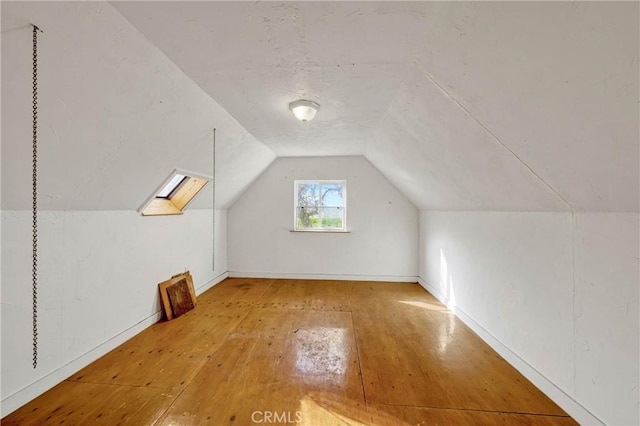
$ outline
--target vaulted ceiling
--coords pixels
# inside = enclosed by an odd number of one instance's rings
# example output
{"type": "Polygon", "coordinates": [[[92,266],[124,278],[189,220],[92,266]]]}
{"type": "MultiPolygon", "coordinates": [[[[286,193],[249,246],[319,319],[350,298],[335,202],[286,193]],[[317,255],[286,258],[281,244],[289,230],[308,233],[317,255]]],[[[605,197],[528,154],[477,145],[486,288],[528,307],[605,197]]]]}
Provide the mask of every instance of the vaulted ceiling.
{"type": "MultiPolygon", "coordinates": [[[[550,211],[638,211],[639,197],[639,3],[609,2],[146,2],[2,2],[2,209],[29,207],[31,22],[43,28],[40,51],[40,110],[45,209],[135,210],[175,166],[211,174],[211,128],[218,128],[218,207],[227,207],[277,156],[364,155],[420,209],[550,211]],[[301,98],[316,100],[322,106],[314,122],[299,124],[288,111],[288,102],[301,98]]],[[[206,207],[212,201],[204,195],[195,206],[206,207]]]]}

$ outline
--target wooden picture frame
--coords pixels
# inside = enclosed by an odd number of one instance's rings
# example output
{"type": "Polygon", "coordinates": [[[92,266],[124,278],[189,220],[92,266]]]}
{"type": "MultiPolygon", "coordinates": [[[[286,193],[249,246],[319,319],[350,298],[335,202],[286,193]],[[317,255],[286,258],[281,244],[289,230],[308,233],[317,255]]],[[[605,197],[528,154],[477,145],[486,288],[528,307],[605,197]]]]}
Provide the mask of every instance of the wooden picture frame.
{"type": "Polygon", "coordinates": [[[165,320],[170,320],[180,315],[191,306],[195,309],[196,303],[196,296],[193,284],[193,280],[189,271],[178,274],[166,281],[159,283],[158,285],[163,312],[165,320]],[[171,291],[169,289],[177,285],[178,286],[186,286],[188,290],[188,295],[190,300],[186,301],[186,306],[173,307],[170,295],[171,291]],[[177,310],[178,315],[175,314],[177,310]]]}
{"type": "Polygon", "coordinates": [[[192,276],[189,271],[187,271],[173,276],[172,275],[171,279],[175,279],[181,277],[185,277],[187,281],[188,287],[193,300],[194,305],[195,307],[196,301],[196,295],[193,282],[192,276]]]}

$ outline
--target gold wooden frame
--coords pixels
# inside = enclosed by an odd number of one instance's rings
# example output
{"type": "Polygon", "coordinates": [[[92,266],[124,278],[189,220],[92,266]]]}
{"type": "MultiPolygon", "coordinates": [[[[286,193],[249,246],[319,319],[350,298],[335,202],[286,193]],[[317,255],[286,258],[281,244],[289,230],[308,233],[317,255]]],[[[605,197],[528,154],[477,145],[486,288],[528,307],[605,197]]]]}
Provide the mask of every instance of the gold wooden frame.
{"type": "Polygon", "coordinates": [[[175,275],[170,279],[160,283],[158,285],[161,303],[163,310],[163,315],[166,320],[170,320],[174,318],[173,312],[170,300],[167,292],[167,288],[172,286],[185,279],[187,283],[194,307],[196,306],[196,296],[192,277],[189,271],[187,271],[182,273],[175,275]]]}

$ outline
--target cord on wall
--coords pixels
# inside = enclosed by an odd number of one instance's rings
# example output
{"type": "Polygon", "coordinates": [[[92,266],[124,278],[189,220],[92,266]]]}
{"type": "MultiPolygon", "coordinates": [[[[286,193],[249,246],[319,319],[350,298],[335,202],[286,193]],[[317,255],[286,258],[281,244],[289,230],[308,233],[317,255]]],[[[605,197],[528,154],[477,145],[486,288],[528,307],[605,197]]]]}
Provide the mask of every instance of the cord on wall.
{"type": "Polygon", "coordinates": [[[212,173],[212,192],[213,190],[212,199],[213,197],[212,206],[212,245],[212,271],[215,271],[215,242],[216,208],[216,127],[213,130],[212,164],[213,168],[212,173]]]}
{"type": "Polygon", "coordinates": [[[33,59],[32,78],[32,137],[32,200],[32,322],[32,360],[34,370],[37,366],[38,354],[38,328],[37,313],[38,265],[38,222],[37,218],[38,210],[37,205],[38,199],[37,194],[38,174],[37,176],[38,156],[37,129],[37,114],[38,110],[37,87],[38,72],[37,69],[37,38],[38,32],[42,32],[37,26],[32,24],[33,29],[32,34],[33,40],[32,61],[33,59]]]}

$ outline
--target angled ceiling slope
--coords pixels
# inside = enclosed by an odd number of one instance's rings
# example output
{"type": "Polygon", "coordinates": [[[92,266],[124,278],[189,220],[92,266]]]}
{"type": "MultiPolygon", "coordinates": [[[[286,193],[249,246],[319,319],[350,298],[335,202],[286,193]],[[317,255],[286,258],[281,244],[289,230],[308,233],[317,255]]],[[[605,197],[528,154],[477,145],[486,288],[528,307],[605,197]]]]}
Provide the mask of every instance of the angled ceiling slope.
{"type": "Polygon", "coordinates": [[[427,28],[424,24],[424,5],[420,3],[370,2],[206,2],[155,2],[151,5],[143,2],[112,2],[114,6],[201,87],[215,99],[254,135],[280,156],[337,155],[361,155],[370,136],[365,130],[380,122],[403,79],[409,60],[418,48],[427,28]],[[320,113],[308,127],[292,119],[287,104],[301,98],[313,100],[321,105],[320,113]]]}
{"type": "Polygon", "coordinates": [[[431,30],[417,54],[411,70],[367,154],[373,162],[398,185],[403,187],[422,208],[534,210],[638,211],[639,183],[639,111],[638,60],[639,50],[638,3],[606,2],[582,3],[530,2],[498,3],[434,4],[434,13],[441,18],[431,21],[431,30]]]}
{"type": "Polygon", "coordinates": [[[114,2],[118,10],[247,129],[280,156],[363,154],[421,209],[555,211],[638,211],[638,2],[467,2],[151,2],[114,2]],[[291,119],[286,104],[300,97],[316,100],[323,106],[315,121],[304,127],[291,119]]]}
{"type": "MultiPolygon", "coordinates": [[[[421,209],[638,211],[638,2],[605,2],[591,3],[325,2],[168,2],[60,3],[2,2],[3,210],[29,207],[29,121],[30,21],[47,30],[41,41],[41,149],[43,209],[132,209],[141,203],[174,166],[210,174],[211,127],[219,128],[218,175],[220,208],[228,205],[277,156],[363,154],[421,209]],[[321,114],[307,126],[292,120],[286,104],[300,96],[321,102],[321,114]]],[[[210,205],[205,196],[197,205],[210,205]]]]}
{"type": "MultiPolygon", "coordinates": [[[[108,4],[93,2],[2,2],[2,210],[17,210],[30,208],[31,182],[31,21],[44,30],[39,42],[39,117],[40,205],[43,210],[136,210],[175,167],[207,175],[212,174],[212,128],[217,127],[217,207],[226,208],[275,158],[275,154],[250,134],[108,4]]],[[[213,191],[207,190],[194,201],[194,208],[211,208],[213,191]]]]}

